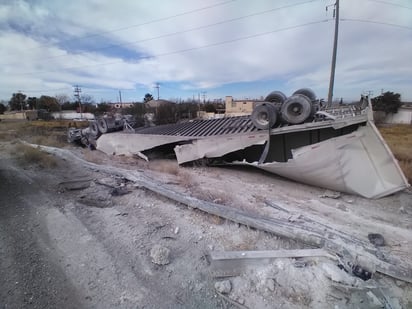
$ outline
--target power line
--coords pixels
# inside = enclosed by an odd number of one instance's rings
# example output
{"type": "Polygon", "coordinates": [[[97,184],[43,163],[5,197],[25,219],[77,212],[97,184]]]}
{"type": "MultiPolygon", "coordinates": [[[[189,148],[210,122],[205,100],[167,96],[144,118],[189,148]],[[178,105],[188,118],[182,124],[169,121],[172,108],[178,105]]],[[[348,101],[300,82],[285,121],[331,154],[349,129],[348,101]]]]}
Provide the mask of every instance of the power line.
{"type": "MultiPolygon", "coordinates": [[[[321,20],[292,26],[291,26],[278,29],[245,36],[213,43],[195,47],[184,49],[168,52],[156,54],[149,56],[143,56],[138,58],[137,60],[141,60],[167,56],[177,54],[184,53],[196,50],[223,45],[236,42],[250,39],[271,34],[284,31],[291,30],[308,26],[322,23],[330,21],[330,19],[321,20]]],[[[120,63],[124,60],[119,60],[110,62],[86,65],[71,67],[65,67],[60,69],[43,71],[27,72],[29,73],[12,74],[12,76],[32,75],[51,72],[55,72],[63,70],[75,69],[82,68],[100,66],[110,65],[120,63]]]]}
{"type": "Polygon", "coordinates": [[[403,5],[395,3],[379,0],[369,0],[369,1],[378,3],[382,3],[383,4],[395,6],[407,9],[412,10],[412,7],[410,7],[403,5]]]}
{"type": "Polygon", "coordinates": [[[383,25],[400,28],[411,30],[412,30],[412,27],[405,26],[396,24],[388,23],[385,22],[368,20],[360,19],[347,18],[343,18],[339,20],[341,21],[358,22],[364,23],[377,24],[383,25]]]}
{"type": "MultiPolygon", "coordinates": [[[[164,17],[163,17],[142,23],[128,26],[115,29],[85,36],[61,41],[58,43],[63,43],[67,42],[76,41],[82,39],[86,39],[94,37],[102,36],[110,33],[117,32],[133,28],[141,27],[142,26],[156,23],[191,14],[194,13],[220,6],[225,5],[229,3],[237,1],[238,0],[229,0],[223,2],[187,11],[164,17]]],[[[40,46],[26,50],[29,51],[35,49],[43,48],[49,46],[54,46],[54,44],[45,44],[40,46]]]]}
{"type": "Polygon", "coordinates": [[[43,90],[38,89],[30,90],[31,89],[27,90],[21,90],[24,92],[31,93],[35,93],[50,92],[61,91],[66,90],[66,91],[70,88],[72,87],[70,86],[63,88],[59,88],[47,90],[43,89],[43,90]]]}
{"type": "MultiPolygon", "coordinates": [[[[170,33],[148,38],[135,41],[118,44],[114,44],[100,48],[96,48],[88,50],[88,52],[92,52],[110,49],[113,48],[125,46],[136,45],[140,43],[155,40],[174,36],[182,34],[196,31],[213,27],[253,17],[265,14],[274,12],[280,10],[298,6],[310,3],[320,1],[318,0],[310,0],[302,2],[286,5],[279,7],[253,13],[246,15],[217,22],[180,31],[170,33]]],[[[39,61],[44,61],[58,58],[71,56],[74,54],[63,53],[65,54],[44,58],[39,61]]]]}

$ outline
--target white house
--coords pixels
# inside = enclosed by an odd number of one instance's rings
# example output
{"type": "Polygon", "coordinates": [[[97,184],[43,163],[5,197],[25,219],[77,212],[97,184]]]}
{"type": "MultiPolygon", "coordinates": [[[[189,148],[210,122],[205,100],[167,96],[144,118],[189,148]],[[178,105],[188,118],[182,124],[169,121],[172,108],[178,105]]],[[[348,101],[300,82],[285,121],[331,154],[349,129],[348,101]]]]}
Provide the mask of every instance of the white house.
{"type": "Polygon", "coordinates": [[[405,103],[399,108],[397,113],[391,113],[387,115],[385,119],[385,123],[398,124],[412,124],[412,103],[405,103]]]}

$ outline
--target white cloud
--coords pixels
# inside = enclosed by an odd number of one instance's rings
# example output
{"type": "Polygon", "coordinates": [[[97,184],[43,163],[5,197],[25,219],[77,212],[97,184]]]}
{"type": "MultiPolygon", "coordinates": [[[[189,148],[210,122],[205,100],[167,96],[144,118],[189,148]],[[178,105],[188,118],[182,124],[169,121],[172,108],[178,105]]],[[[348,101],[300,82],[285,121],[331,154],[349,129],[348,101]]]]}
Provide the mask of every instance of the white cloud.
{"type": "MultiPolygon", "coordinates": [[[[289,94],[300,87],[313,87],[321,97],[326,97],[329,81],[331,52],[333,35],[333,21],[299,27],[283,31],[279,30],[331,18],[331,11],[326,16],[324,1],[315,1],[283,9],[269,11],[292,3],[285,0],[273,1],[267,0],[255,1],[239,0],[175,17],[171,16],[219,3],[218,1],[185,0],[171,1],[85,1],[20,1],[0,5],[0,64],[0,98],[7,99],[17,90],[36,89],[50,91],[67,87],[69,92],[74,84],[82,85],[99,95],[105,96],[110,89],[136,90],[135,94],[139,99],[156,81],[181,83],[183,92],[198,91],[202,88],[222,97],[231,93],[223,93],[225,84],[248,82],[255,84],[250,96],[266,95],[267,81],[274,80],[273,84],[283,85],[281,90],[289,94]],[[223,21],[267,10],[266,13],[222,24],[223,21]],[[256,37],[208,47],[203,47],[248,36],[256,37]],[[217,25],[194,31],[187,30],[213,24],[217,25]],[[106,49],[101,47],[120,43],[116,48],[106,49]],[[154,56],[149,59],[140,59],[141,55],[154,56]],[[221,89],[219,94],[213,91],[214,87],[221,89]],[[275,32],[265,35],[258,35],[270,31],[275,32]],[[194,48],[192,51],[173,53],[194,48]],[[90,36],[98,32],[103,36],[90,36]],[[96,46],[94,51],[89,45],[96,46]]],[[[342,21],[340,25],[338,57],[335,84],[335,96],[354,98],[363,90],[371,88],[377,91],[382,88],[388,90],[399,89],[404,98],[412,100],[411,82],[412,62],[409,54],[412,49],[412,30],[375,24],[350,21],[342,21]]],[[[342,3],[341,18],[370,20],[407,26],[411,25],[411,10],[372,1],[361,1],[349,0],[342,3]]],[[[408,0],[398,2],[408,6],[408,0]]]]}

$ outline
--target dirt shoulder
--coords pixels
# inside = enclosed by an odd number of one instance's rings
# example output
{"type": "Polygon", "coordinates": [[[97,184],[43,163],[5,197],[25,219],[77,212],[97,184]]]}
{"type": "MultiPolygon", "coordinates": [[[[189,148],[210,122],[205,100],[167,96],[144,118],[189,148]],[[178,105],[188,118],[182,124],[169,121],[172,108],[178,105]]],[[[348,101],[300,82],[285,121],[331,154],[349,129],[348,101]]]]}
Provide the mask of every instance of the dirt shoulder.
{"type": "MultiPolygon", "coordinates": [[[[371,291],[382,301],[383,297],[376,290],[364,287],[375,285],[383,288],[393,307],[399,305],[406,306],[411,303],[412,288],[409,284],[380,275],[367,283],[342,271],[328,258],[292,259],[281,259],[254,265],[241,274],[224,279],[216,279],[210,270],[209,251],[296,249],[309,248],[306,245],[228,221],[179,204],[139,187],[124,179],[95,170],[89,170],[75,163],[53,158],[58,163],[53,167],[27,166],[16,161],[15,144],[3,141],[0,147],[1,207],[0,242],[2,286],[0,290],[0,298],[4,308],[38,308],[42,307],[79,308],[233,308],[241,306],[248,308],[300,308],[305,307],[328,308],[335,306],[361,308],[379,307],[379,302],[367,293],[371,291]],[[167,263],[153,263],[153,247],[168,248],[167,263]],[[230,288],[223,297],[216,292],[215,284],[229,279],[230,288]],[[75,191],[73,185],[80,185],[75,191]]],[[[412,212],[411,194],[401,193],[381,200],[373,201],[342,194],[338,199],[320,198],[325,190],[299,184],[255,170],[233,168],[179,167],[172,161],[156,161],[149,163],[127,158],[109,157],[97,152],[77,148],[72,150],[76,155],[101,164],[116,166],[140,172],[182,193],[218,203],[268,216],[275,216],[274,210],[266,204],[265,200],[291,206],[295,212],[312,216],[355,232],[358,237],[367,239],[367,232],[381,232],[388,241],[388,250],[410,253],[412,212]]]]}

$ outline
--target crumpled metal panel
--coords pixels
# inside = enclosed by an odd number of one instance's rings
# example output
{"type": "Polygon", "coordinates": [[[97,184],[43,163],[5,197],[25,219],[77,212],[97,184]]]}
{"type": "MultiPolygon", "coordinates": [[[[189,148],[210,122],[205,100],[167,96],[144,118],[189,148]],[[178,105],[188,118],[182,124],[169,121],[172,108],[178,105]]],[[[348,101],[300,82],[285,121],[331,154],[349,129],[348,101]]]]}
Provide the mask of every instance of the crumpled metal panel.
{"type": "Polygon", "coordinates": [[[395,158],[373,123],[369,121],[366,126],[361,127],[353,133],[330,139],[319,143],[306,146],[296,149],[292,153],[294,157],[286,162],[255,163],[239,162],[233,163],[240,165],[251,165],[278,175],[301,182],[337,191],[360,195],[367,198],[379,198],[407,188],[409,185],[395,158]]]}
{"type": "Polygon", "coordinates": [[[215,136],[212,138],[205,138],[194,140],[189,144],[176,146],[174,149],[178,163],[180,164],[204,158],[214,158],[222,156],[228,153],[246,148],[253,145],[263,145],[268,139],[268,133],[261,133],[259,134],[252,134],[232,136],[215,136]]]}
{"type": "Polygon", "coordinates": [[[97,141],[97,149],[107,154],[128,155],[138,154],[139,152],[163,145],[193,139],[190,137],[175,136],[153,135],[133,134],[118,132],[120,133],[115,133],[105,134],[100,137],[97,141]]]}

